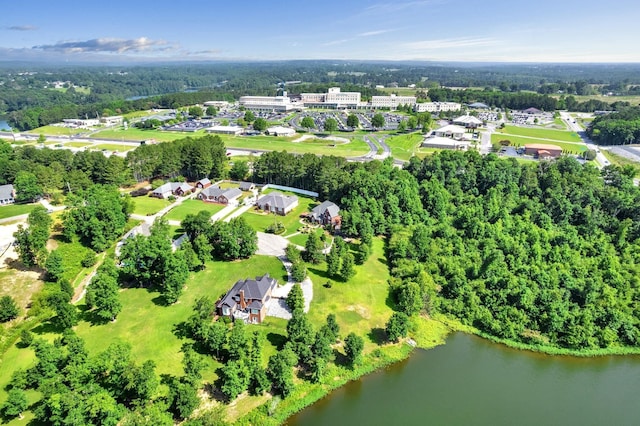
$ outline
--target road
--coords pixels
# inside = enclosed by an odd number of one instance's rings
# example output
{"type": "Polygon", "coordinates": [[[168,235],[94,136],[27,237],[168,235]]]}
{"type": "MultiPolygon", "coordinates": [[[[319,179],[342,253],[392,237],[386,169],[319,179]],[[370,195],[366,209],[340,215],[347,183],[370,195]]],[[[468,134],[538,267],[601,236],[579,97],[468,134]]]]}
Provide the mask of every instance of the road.
{"type": "Polygon", "coordinates": [[[581,138],[586,145],[588,149],[596,151],[596,156],[595,161],[599,169],[607,165],[609,165],[609,162],[604,155],[600,152],[600,148],[591,141],[586,134],[585,130],[582,127],[567,111],[560,111],[560,115],[562,120],[566,123],[569,129],[577,133],[581,138]]]}

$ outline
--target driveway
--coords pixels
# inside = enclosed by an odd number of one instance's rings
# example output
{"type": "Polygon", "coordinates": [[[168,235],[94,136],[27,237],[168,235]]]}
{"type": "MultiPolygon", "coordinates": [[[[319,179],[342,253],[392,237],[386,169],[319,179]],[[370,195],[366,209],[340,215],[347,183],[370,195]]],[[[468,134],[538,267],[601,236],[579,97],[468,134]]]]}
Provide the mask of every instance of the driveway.
{"type": "MultiPolygon", "coordinates": [[[[263,255],[282,257],[284,257],[285,249],[290,243],[290,241],[281,236],[261,232],[257,232],[258,240],[258,249],[256,254],[263,255]]],[[[301,246],[296,246],[300,249],[304,249],[301,246]]]]}

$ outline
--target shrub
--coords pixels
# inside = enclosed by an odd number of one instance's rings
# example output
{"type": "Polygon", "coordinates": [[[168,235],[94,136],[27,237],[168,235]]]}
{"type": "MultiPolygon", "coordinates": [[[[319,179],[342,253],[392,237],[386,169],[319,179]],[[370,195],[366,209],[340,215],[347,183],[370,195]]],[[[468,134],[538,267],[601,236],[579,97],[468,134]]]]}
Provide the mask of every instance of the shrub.
{"type": "Polygon", "coordinates": [[[19,309],[15,301],[11,296],[5,295],[0,300],[0,322],[6,322],[17,318],[19,313],[19,309]]]}
{"type": "Polygon", "coordinates": [[[81,266],[85,268],[91,267],[91,266],[95,265],[96,261],[95,253],[92,250],[85,255],[81,261],[81,266]]]}

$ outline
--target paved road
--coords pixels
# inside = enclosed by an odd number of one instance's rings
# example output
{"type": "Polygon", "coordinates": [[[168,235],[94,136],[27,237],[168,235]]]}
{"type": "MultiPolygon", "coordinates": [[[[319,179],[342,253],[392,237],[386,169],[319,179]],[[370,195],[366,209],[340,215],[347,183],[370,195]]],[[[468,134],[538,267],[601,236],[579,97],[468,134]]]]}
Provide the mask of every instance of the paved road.
{"type": "Polygon", "coordinates": [[[566,111],[560,111],[560,115],[562,120],[566,123],[570,130],[576,132],[587,146],[588,149],[596,151],[597,154],[595,160],[596,165],[600,168],[602,168],[607,165],[609,165],[609,162],[604,155],[600,152],[600,148],[589,139],[581,125],[566,111]]]}

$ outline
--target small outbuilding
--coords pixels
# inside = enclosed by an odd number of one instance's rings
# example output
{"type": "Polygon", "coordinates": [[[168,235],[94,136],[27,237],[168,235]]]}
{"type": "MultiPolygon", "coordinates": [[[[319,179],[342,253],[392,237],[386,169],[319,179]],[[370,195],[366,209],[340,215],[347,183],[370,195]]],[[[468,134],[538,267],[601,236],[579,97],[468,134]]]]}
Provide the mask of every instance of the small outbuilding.
{"type": "Polygon", "coordinates": [[[267,129],[266,132],[268,135],[279,136],[284,136],[288,137],[293,136],[296,134],[296,130],[292,128],[288,127],[279,126],[275,126],[267,129]]]}
{"type": "Polygon", "coordinates": [[[9,184],[5,185],[1,185],[0,188],[0,205],[14,204],[15,200],[15,190],[13,185],[12,184],[9,184]]]}

